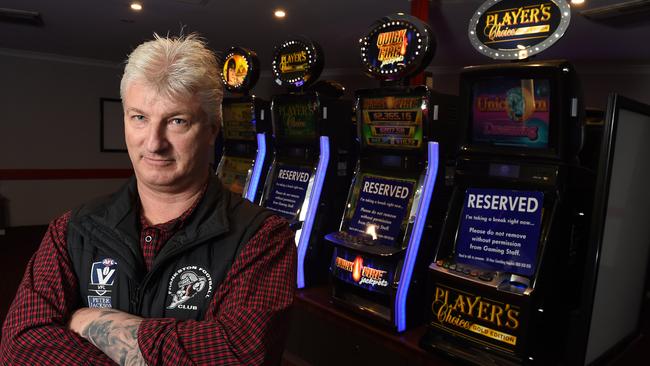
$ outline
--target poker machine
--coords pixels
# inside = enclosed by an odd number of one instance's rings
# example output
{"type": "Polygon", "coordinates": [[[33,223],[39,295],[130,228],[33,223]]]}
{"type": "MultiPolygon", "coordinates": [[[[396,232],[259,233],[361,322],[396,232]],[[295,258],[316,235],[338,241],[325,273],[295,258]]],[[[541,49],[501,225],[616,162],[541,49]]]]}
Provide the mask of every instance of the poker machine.
{"type": "Polygon", "coordinates": [[[430,267],[431,288],[429,334],[423,342],[427,346],[443,350],[478,363],[487,358],[506,364],[533,361],[557,352],[544,348],[543,343],[561,339],[570,313],[564,310],[577,304],[573,292],[577,287],[580,252],[584,252],[589,198],[593,193],[593,172],[580,166],[577,159],[581,142],[580,95],[574,68],[566,61],[545,61],[472,67],[466,68],[461,75],[461,98],[467,101],[465,112],[460,113],[467,126],[454,175],[454,189],[434,261],[430,267]],[[463,345],[454,349],[453,340],[463,345]]]}
{"type": "Polygon", "coordinates": [[[288,219],[292,228],[296,231],[297,259],[297,287],[302,288],[325,283],[327,279],[331,248],[323,243],[323,235],[335,228],[343,208],[346,190],[349,185],[352,168],[353,154],[351,148],[354,128],[351,120],[352,112],[351,102],[340,98],[343,94],[343,88],[337,82],[317,81],[323,66],[323,55],[319,44],[307,39],[293,39],[282,43],[275,50],[272,68],[276,83],[288,89],[288,93],[274,96],[271,103],[273,134],[276,145],[275,153],[261,200],[261,205],[288,219]]]}
{"type": "Polygon", "coordinates": [[[449,141],[434,142],[441,118],[451,109],[438,103],[435,93],[424,86],[407,86],[408,77],[419,72],[429,64],[435,51],[435,39],[429,26],[414,17],[399,14],[385,17],[373,24],[371,32],[360,41],[361,58],[368,74],[381,81],[382,87],[357,91],[355,104],[358,128],[359,156],[346,205],[338,231],[330,233],[325,237],[334,247],[331,266],[334,302],[398,331],[402,331],[422,318],[424,311],[423,286],[427,263],[433,249],[420,244],[423,236],[434,235],[435,228],[440,226],[433,218],[446,207],[441,191],[443,174],[439,174],[441,155],[453,149],[449,141]]]}
{"type": "Polygon", "coordinates": [[[637,351],[643,348],[642,336],[647,337],[647,316],[650,304],[650,281],[650,232],[648,208],[650,204],[650,192],[647,188],[647,183],[650,178],[650,165],[646,163],[650,152],[650,105],[616,94],[611,94],[606,111],[598,115],[596,121],[603,119],[601,141],[597,160],[596,190],[593,202],[593,213],[590,223],[589,244],[584,266],[583,285],[580,289],[580,309],[574,313],[565,364],[586,365],[606,365],[635,343],[637,351]]]}
{"type": "Polygon", "coordinates": [[[233,47],[224,53],[221,75],[224,86],[232,95],[223,98],[222,111],[221,142],[222,150],[216,173],[226,187],[233,192],[241,195],[252,202],[258,202],[261,196],[266,175],[272,159],[273,148],[272,141],[270,107],[269,102],[248,93],[259,79],[259,62],[255,52],[239,47],[233,47]]]}
{"type": "Polygon", "coordinates": [[[429,269],[429,312],[428,331],[421,341],[422,346],[474,364],[514,365],[519,364],[552,364],[558,362],[564,351],[573,311],[578,309],[580,288],[595,179],[594,171],[582,165],[578,157],[582,144],[582,100],[579,81],[573,66],[565,60],[531,61],[528,57],[553,43],[536,37],[523,37],[521,32],[489,33],[493,26],[498,27],[511,12],[536,10],[537,17],[530,16],[531,22],[520,26],[556,40],[566,29],[570,12],[565,1],[540,2],[491,1],[482,5],[470,23],[470,38],[478,51],[498,59],[512,59],[518,62],[468,67],[462,71],[460,79],[461,119],[464,129],[453,178],[454,188],[441,233],[435,255],[429,269]],[[486,38],[482,44],[475,43],[477,34],[486,38]]]}

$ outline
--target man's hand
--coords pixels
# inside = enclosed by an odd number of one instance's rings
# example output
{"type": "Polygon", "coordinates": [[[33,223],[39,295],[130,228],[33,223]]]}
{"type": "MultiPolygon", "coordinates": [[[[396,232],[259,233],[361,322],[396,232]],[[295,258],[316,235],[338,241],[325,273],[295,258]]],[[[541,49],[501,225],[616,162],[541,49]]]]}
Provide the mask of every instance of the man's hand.
{"type": "Polygon", "coordinates": [[[117,310],[109,309],[82,308],[73,313],[68,327],[73,331],[89,341],[117,363],[121,365],[147,365],[141,355],[137,340],[137,332],[142,318],[123,312],[117,310]]]}

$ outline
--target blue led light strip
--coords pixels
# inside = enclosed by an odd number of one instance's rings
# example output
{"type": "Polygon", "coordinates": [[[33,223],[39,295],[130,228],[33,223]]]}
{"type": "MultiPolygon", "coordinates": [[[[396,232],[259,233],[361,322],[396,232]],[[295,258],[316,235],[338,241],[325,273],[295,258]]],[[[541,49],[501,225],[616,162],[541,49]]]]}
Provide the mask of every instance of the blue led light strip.
{"type": "Polygon", "coordinates": [[[438,142],[428,142],[428,160],[427,167],[421,200],[418,207],[413,229],[410,238],[399,282],[395,304],[395,324],[399,333],[406,329],[406,304],[413,271],[425,224],[432,195],[434,191],[439,161],[438,142]]]}
{"type": "Polygon", "coordinates": [[[305,275],[304,266],[305,258],[310,239],[314,221],[319,204],[323,184],[327,170],[330,156],[329,137],[325,136],[320,136],[320,156],[314,179],[314,184],[310,195],[306,217],[304,222],[302,228],[297,250],[297,288],[305,288],[305,275]]]}
{"type": "Polygon", "coordinates": [[[252,175],[246,191],[244,197],[245,198],[254,203],[256,193],[266,156],[266,144],[265,133],[257,133],[257,153],[256,158],[254,162],[252,175]]]}

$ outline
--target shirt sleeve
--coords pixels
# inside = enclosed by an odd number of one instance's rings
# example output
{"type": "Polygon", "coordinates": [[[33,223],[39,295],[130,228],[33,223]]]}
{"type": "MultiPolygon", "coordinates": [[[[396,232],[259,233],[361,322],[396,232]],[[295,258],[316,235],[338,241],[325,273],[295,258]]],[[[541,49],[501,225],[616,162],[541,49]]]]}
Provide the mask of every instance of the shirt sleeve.
{"type": "Polygon", "coordinates": [[[14,300],[8,312],[2,331],[2,341],[0,345],[0,364],[23,365],[89,365],[114,365],[114,363],[98,349],[68,329],[66,325],[72,313],[78,305],[78,283],[67,252],[66,235],[70,211],[50,224],[38,250],[29,261],[22,281],[19,286],[14,300]]]}
{"type": "Polygon", "coordinates": [[[289,310],[294,296],[296,276],[296,250],[294,242],[294,234],[283,219],[273,216],[266,220],[261,228],[250,240],[242,250],[210,304],[205,321],[180,321],[173,319],[144,319],[138,330],[138,341],[141,352],[148,364],[184,365],[189,364],[228,364],[232,365],[269,364],[279,364],[289,324],[289,310]]]}

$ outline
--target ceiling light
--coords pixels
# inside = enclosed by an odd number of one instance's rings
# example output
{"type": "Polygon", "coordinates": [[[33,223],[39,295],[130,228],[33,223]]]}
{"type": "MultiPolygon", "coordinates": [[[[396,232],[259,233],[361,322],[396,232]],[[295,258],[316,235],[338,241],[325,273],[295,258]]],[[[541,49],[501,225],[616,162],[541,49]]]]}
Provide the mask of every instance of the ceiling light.
{"type": "Polygon", "coordinates": [[[284,18],[286,16],[286,12],[284,10],[280,9],[276,9],[274,12],[275,17],[280,18],[284,18]]]}
{"type": "Polygon", "coordinates": [[[142,5],[139,3],[135,2],[130,4],[130,8],[133,10],[138,11],[142,10],[142,5]]]}
{"type": "Polygon", "coordinates": [[[584,0],[571,0],[571,3],[575,5],[579,5],[584,3],[586,1],[584,0]]]}

